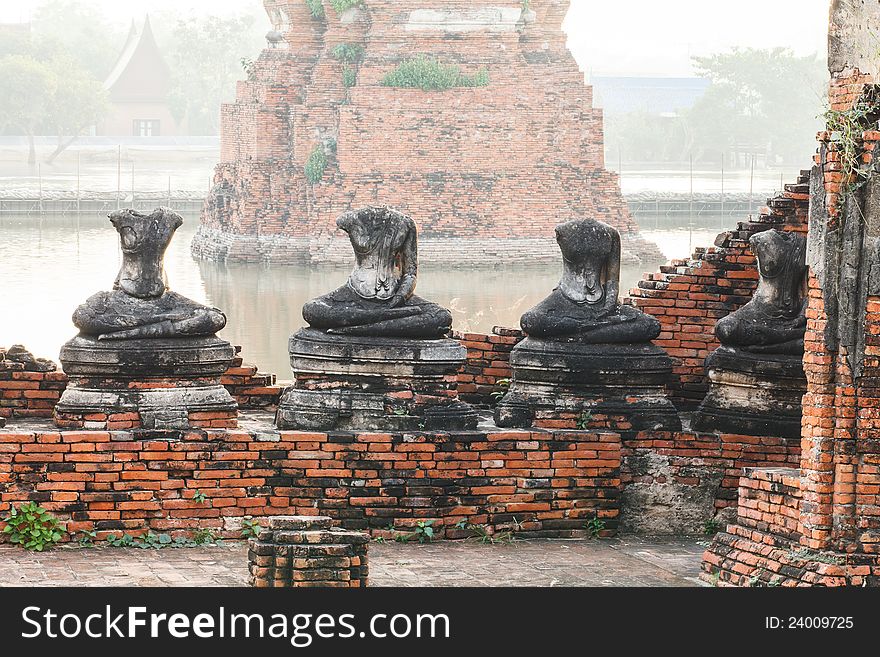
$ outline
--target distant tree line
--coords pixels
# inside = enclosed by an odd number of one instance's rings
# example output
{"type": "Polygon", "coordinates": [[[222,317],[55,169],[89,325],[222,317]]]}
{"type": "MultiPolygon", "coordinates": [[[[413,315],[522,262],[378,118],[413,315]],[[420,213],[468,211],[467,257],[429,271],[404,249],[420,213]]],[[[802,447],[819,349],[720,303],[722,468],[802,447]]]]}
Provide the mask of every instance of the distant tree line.
{"type": "Polygon", "coordinates": [[[693,156],[695,162],[718,165],[723,155],[729,165],[742,164],[755,155],[769,164],[796,164],[806,162],[816,148],[815,135],[821,128],[828,81],[828,74],[824,59],[817,56],[796,56],[787,48],[770,49],[735,49],[730,52],[694,58],[696,74],[711,81],[711,85],[693,107],[681,110],[674,116],[660,116],[645,110],[606,117],[606,143],[612,163],[618,156],[627,161],[662,163],[683,163],[693,156]]]}
{"type": "MultiPolygon", "coordinates": [[[[85,134],[102,119],[108,108],[108,98],[102,84],[115,64],[125,42],[127,27],[109,23],[95,6],[86,2],[67,0],[44,0],[35,12],[29,33],[10,33],[0,40],[0,134],[26,135],[30,143],[29,163],[35,164],[34,136],[57,136],[58,146],[48,159],[50,163],[79,136],[85,134]]],[[[192,134],[218,135],[220,104],[234,98],[235,82],[243,76],[240,61],[263,48],[265,26],[254,13],[228,18],[209,16],[188,17],[170,11],[150,15],[158,43],[172,72],[173,87],[170,100],[171,109],[178,121],[186,119],[192,134]]]]}

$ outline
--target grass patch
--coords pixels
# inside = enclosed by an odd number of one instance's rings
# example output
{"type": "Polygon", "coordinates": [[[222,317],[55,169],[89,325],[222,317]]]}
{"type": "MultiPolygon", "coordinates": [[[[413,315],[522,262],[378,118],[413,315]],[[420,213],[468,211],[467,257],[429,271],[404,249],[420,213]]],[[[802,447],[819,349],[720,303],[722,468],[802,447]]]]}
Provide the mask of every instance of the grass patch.
{"type": "Polygon", "coordinates": [[[482,68],[472,75],[465,74],[457,64],[444,64],[435,58],[424,55],[420,55],[401,62],[394,71],[389,72],[382,80],[381,84],[388,87],[405,88],[416,88],[428,91],[440,91],[456,88],[468,88],[489,86],[489,74],[487,69],[482,68]]]}

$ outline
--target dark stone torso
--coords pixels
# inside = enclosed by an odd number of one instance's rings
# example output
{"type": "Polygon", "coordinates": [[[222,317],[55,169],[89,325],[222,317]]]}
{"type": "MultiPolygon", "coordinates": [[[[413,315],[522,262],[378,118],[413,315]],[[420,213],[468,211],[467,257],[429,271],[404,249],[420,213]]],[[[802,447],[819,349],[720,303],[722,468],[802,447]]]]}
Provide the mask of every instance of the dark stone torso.
{"type": "Polygon", "coordinates": [[[616,230],[604,223],[593,220],[580,220],[557,226],[557,240],[563,255],[564,272],[559,285],[548,298],[522,316],[521,327],[530,337],[586,343],[631,343],[646,342],[656,338],[660,331],[659,322],[631,306],[623,306],[619,304],[620,238],[616,230]]]}
{"type": "Polygon", "coordinates": [[[225,327],[226,318],[219,310],[207,307],[168,290],[164,269],[164,254],[174,233],[182,223],[182,217],[172,212],[160,209],[147,216],[130,210],[114,212],[110,218],[119,235],[123,258],[122,265],[111,292],[101,292],[94,295],[74,312],[73,321],[83,335],[111,339],[164,338],[190,336],[210,336],[225,327]]]}
{"type": "Polygon", "coordinates": [[[429,339],[442,337],[451,329],[452,317],[448,310],[414,295],[418,268],[417,229],[411,218],[387,208],[366,208],[359,211],[346,213],[339,218],[337,225],[349,234],[356,260],[355,266],[345,286],[305,304],[302,315],[312,328],[334,333],[366,336],[429,339]]]}
{"type": "Polygon", "coordinates": [[[772,230],[753,235],[750,246],[757,257],[760,280],[752,300],[740,309],[719,321],[716,326],[716,334],[723,345],[758,352],[784,354],[798,354],[803,352],[803,339],[806,328],[806,303],[803,291],[806,268],[805,260],[806,240],[802,235],[772,230]]]}

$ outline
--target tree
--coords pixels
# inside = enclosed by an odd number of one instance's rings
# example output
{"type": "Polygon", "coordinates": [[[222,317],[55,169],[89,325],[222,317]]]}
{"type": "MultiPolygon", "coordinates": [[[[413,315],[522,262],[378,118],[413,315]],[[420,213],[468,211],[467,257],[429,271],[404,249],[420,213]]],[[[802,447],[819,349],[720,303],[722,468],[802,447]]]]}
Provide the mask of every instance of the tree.
{"type": "Polygon", "coordinates": [[[28,163],[32,166],[36,163],[35,134],[55,134],[59,144],[47,161],[50,163],[86,130],[100,119],[106,109],[107,95],[101,84],[69,58],[62,55],[55,55],[48,59],[40,59],[32,55],[20,54],[0,57],[0,128],[21,130],[29,139],[28,163]]]}
{"type": "Polygon", "coordinates": [[[821,127],[823,87],[827,85],[827,71],[823,61],[817,56],[797,57],[788,49],[736,49],[732,52],[693,58],[698,74],[711,80],[712,84],[705,94],[687,113],[686,120],[693,135],[696,160],[704,155],[748,149],[765,151],[769,158],[785,161],[803,161],[815,148],[815,134],[821,127]]]}
{"type": "Polygon", "coordinates": [[[173,14],[159,14],[155,19],[157,40],[171,70],[173,86],[171,103],[179,121],[186,117],[192,134],[219,134],[220,105],[233,99],[236,82],[243,77],[241,61],[264,48],[264,25],[258,23],[253,15],[226,18],[207,16],[180,18],[173,14]]]}
{"type": "Polygon", "coordinates": [[[108,93],[98,81],[91,77],[73,61],[65,58],[52,61],[53,72],[56,77],[56,83],[49,110],[44,124],[49,133],[57,136],[57,147],[46,161],[50,164],[80,136],[88,129],[97,123],[107,110],[108,93]]]}
{"type": "Polygon", "coordinates": [[[35,12],[31,23],[34,41],[43,47],[49,47],[55,52],[65,52],[83,69],[96,80],[103,81],[111,71],[126,35],[123,27],[108,23],[99,7],[93,3],[82,0],[43,0],[35,12]]]}
{"type": "Polygon", "coordinates": [[[33,166],[36,162],[34,138],[41,124],[48,116],[57,85],[57,78],[46,64],[24,55],[8,55],[0,59],[0,114],[0,124],[7,128],[14,128],[22,130],[29,140],[29,154],[28,163],[33,166]]]}

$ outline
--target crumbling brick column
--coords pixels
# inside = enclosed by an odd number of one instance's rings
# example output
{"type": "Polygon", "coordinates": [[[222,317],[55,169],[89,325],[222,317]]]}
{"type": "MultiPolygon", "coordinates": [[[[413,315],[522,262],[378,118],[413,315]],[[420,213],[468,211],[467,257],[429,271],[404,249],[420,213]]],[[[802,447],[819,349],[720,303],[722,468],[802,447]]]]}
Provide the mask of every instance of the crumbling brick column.
{"type": "Polygon", "coordinates": [[[332,519],[328,517],[289,516],[268,518],[268,527],[259,530],[257,537],[250,539],[248,556],[249,564],[249,585],[262,588],[319,587],[364,587],[368,586],[367,534],[332,527],[332,519]]]}

